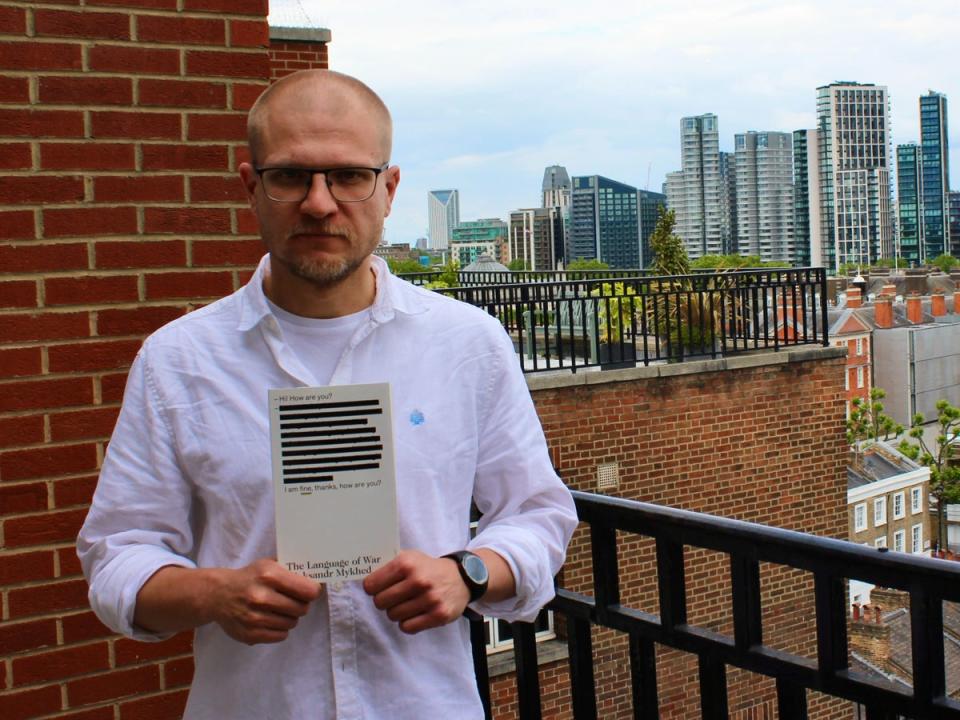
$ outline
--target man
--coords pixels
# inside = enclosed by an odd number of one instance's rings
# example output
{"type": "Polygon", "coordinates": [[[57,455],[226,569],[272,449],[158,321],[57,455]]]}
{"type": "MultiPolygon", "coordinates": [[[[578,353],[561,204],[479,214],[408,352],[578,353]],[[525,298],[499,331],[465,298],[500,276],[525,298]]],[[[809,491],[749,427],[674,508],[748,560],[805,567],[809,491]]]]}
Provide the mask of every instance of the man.
{"type": "Polygon", "coordinates": [[[354,78],[327,71],[304,71],[275,82],[251,109],[248,125],[251,159],[239,168],[268,253],[247,286],[228,297],[178,320],[148,338],[131,369],[123,406],[77,548],[90,584],[90,603],[106,625],[135,639],[158,640],[194,628],[196,669],[185,718],[482,718],[462,613],[469,603],[480,612],[510,619],[532,619],[548,598],[576,520],[569,494],[550,466],[540,426],[508,338],[498,323],[481,311],[397,280],[373,254],[401,176],[390,163],[392,129],[388,110],[372,91],[354,78]],[[401,552],[362,581],[320,585],[277,564],[267,409],[267,388],[389,381],[395,427],[399,537],[401,552]],[[475,538],[468,533],[471,499],[483,513],[475,538]]]}

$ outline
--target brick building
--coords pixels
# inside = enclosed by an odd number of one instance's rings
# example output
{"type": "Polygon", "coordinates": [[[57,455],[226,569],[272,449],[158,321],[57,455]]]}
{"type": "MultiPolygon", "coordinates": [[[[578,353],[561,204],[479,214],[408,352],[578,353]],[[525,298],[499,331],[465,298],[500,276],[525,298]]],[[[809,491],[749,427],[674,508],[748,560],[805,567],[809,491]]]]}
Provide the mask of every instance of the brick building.
{"type": "MultiPolygon", "coordinates": [[[[328,33],[269,32],[265,0],[59,0],[28,3],[0,0],[0,144],[0,269],[0,569],[0,718],[162,719],[179,717],[192,671],[189,634],[153,645],[112,636],[90,613],[73,543],[88,506],[122,394],[127,368],[144,336],[162,324],[241,286],[262,250],[234,170],[245,157],[244,113],[272,78],[302,67],[325,67],[328,33]]],[[[617,494],[839,537],[844,535],[842,357],[834,348],[530,381],[559,472],[574,488],[595,489],[598,464],[618,478],[617,494]]],[[[783,648],[811,648],[810,582],[773,568],[765,570],[766,626],[783,648]]],[[[598,630],[595,660],[604,718],[627,716],[629,700],[624,640],[598,630]]],[[[693,553],[689,586],[698,590],[690,620],[718,628],[730,622],[728,595],[718,559],[693,553]]],[[[661,653],[662,717],[685,717],[695,698],[695,661],[671,651],[661,653]]],[[[751,717],[774,703],[772,687],[741,673],[730,673],[733,717],[751,717]]],[[[569,717],[565,664],[559,659],[541,668],[546,717],[569,717]]],[[[623,564],[636,582],[636,602],[652,601],[644,584],[653,558],[640,541],[623,564]]],[[[590,575],[588,541],[578,536],[563,578],[569,587],[584,587],[590,575]]],[[[515,713],[510,673],[496,679],[497,718],[515,713]]]]}

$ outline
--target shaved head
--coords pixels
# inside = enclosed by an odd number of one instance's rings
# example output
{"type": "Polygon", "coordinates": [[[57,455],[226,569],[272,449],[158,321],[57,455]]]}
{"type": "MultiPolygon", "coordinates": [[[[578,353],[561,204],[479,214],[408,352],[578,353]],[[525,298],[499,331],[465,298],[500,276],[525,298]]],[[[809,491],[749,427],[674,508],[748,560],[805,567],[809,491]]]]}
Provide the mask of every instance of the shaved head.
{"type": "Polygon", "coordinates": [[[348,116],[355,113],[363,113],[372,117],[379,127],[384,163],[389,161],[392,148],[392,120],[388,109],[380,97],[364,83],[351,76],[327,70],[301,70],[283,77],[268,87],[258,98],[248,113],[247,130],[249,147],[253,164],[258,165],[262,160],[261,155],[265,135],[269,127],[271,113],[280,106],[305,111],[316,109],[333,116],[348,116]]]}

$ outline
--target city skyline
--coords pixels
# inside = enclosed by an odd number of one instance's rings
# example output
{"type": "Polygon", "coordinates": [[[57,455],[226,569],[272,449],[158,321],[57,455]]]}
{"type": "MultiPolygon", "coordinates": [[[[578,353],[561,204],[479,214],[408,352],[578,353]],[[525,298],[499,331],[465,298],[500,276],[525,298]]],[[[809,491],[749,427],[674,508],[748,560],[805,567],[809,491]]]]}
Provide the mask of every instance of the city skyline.
{"type": "MultiPolygon", "coordinates": [[[[960,27],[953,3],[933,1],[921,13],[901,4],[790,2],[687,3],[681,7],[644,7],[611,1],[602,10],[565,1],[524,3],[522,7],[503,6],[490,23],[476,21],[490,14],[489,5],[469,1],[455,6],[425,0],[412,7],[376,2],[359,7],[337,0],[318,5],[276,0],[271,3],[271,23],[330,28],[332,68],[360,76],[382,95],[393,112],[396,128],[393,161],[401,167],[402,180],[385,235],[389,242],[413,242],[428,229],[424,198],[430,189],[455,186],[461,193],[461,218],[505,217],[512,209],[538,206],[543,167],[562,164],[572,176],[600,174],[658,192],[667,173],[680,167],[679,128],[681,117],[713,113],[720,119],[720,150],[733,152],[735,134],[752,130],[789,132],[816,126],[816,88],[842,79],[887,86],[890,94],[893,145],[921,140],[916,98],[930,90],[960,97],[960,82],[951,71],[952,41],[960,27]]],[[[956,158],[960,142],[952,128],[951,157],[956,158]]]]}

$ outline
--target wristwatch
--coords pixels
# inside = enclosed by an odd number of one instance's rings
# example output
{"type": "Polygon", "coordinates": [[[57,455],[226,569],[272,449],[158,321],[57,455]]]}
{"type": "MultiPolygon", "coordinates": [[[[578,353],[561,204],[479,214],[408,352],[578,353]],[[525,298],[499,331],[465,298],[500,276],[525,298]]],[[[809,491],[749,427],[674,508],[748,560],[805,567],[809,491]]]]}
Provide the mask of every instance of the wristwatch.
{"type": "Polygon", "coordinates": [[[485,564],[479,556],[469,551],[461,550],[444,555],[443,557],[452,559],[456,562],[462,579],[469,590],[470,596],[469,602],[474,602],[484,595],[488,586],[489,575],[485,564]]]}

